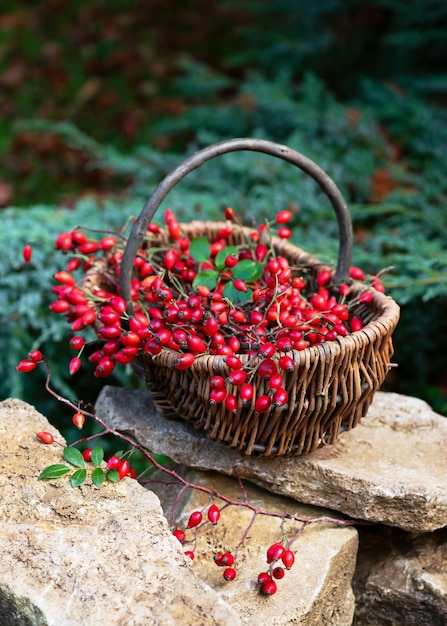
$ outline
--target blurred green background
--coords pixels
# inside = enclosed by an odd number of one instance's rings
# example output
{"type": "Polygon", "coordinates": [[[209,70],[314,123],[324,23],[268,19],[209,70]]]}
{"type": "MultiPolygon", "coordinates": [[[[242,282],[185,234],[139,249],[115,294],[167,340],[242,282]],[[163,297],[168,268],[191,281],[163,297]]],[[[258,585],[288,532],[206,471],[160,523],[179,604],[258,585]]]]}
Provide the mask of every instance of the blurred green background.
{"type": "MultiPolygon", "coordinates": [[[[58,425],[70,423],[64,410],[43,390],[44,372],[17,374],[14,366],[33,348],[40,347],[51,359],[53,382],[61,393],[93,402],[102,384],[85,369],[69,379],[67,368],[70,357],[66,323],[50,312],[52,274],[65,264],[52,248],[57,233],[80,225],[107,230],[117,228],[131,215],[136,215],[158,181],[186,155],[212,142],[238,136],[253,136],[285,143],[313,159],[330,174],[347,199],[355,227],[354,263],[374,273],[391,264],[396,269],[384,279],[388,291],[402,305],[402,318],[395,336],[395,368],[385,388],[425,398],[437,411],[447,414],[447,57],[447,4],[440,0],[391,1],[323,0],[315,4],[286,0],[222,0],[218,2],[161,0],[3,1],[0,14],[0,184],[2,272],[0,286],[3,309],[0,321],[0,397],[16,396],[31,402],[58,425]],[[31,265],[25,267],[20,252],[27,241],[35,248],[31,265]]],[[[168,198],[169,204],[183,219],[219,217],[222,207],[231,204],[242,214],[269,215],[288,206],[294,208],[294,242],[325,260],[336,261],[336,226],[330,205],[313,183],[291,166],[262,155],[239,153],[217,159],[190,175],[168,198]]],[[[126,369],[105,383],[138,384],[126,369]]]]}

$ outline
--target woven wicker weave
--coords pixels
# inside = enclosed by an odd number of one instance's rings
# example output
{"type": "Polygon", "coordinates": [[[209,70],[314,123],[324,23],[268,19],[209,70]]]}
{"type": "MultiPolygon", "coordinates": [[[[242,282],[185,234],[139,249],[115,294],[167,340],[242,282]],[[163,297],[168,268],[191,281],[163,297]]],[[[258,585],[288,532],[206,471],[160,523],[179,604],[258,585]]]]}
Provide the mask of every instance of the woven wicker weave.
{"type": "MultiPolygon", "coordinates": [[[[199,356],[188,370],[179,371],[173,367],[178,354],[165,348],[156,358],[140,355],[133,364],[139,374],[146,382],[160,411],[168,418],[181,418],[197,429],[206,432],[211,439],[237,449],[247,455],[276,456],[304,454],[336,441],[340,433],[355,427],[368,410],[375,392],[382,384],[389,370],[393,350],[391,336],[399,318],[399,306],[389,297],[375,291],[372,303],[358,305],[353,313],[365,323],[362,330],[300,351],[294,350],[288,353],[295,361],[295,369],[285,374],[285,384],[289,397],[287,407],[273,407],[259,415],[254,410],[254,404],[244,405],[240,402],[236,413],[229,412],[223,403],[212,406],[209,401],[210,377],[217,374],[227,377],[230,371],[222,356],[199,356]]],[[[337,213],[340,231],[340,253],[334,283],[346,281],[351,254],[350,219],[346,217],[345,207],[335,186],[313,163],[286,147],[257,140],[240,139],[221,143],[197,153],[168,176],[149,199],[128,241],[121,270],[120,291],[129,303],[129,314],[133,312],[129,289],[133,260],[152,216],[170,189],[189,172],[210,158],[234,150],[258,150],[292,162],[314,177],[329,197],[337,213]]],[[[274,239],[274,248],[294,266],[305,266],[316,275],[323,265],[315,257],[283,240],[274,239]]],[[[223,225],[215,222],[193,222],[181,225],[187,236],[207,236],[211,239],[223,225]]],[[[259,396],[267,391],[265,381],[256,376],[252,382],[259,396]]],[[[253,356],[240,354],[243,365],[253,365],[253,356]]],[[[352,283],[350,298],[354,298],[363,285],[352,283]]],[[[228,245],[241,243],[236,232],[228,245]]]]}

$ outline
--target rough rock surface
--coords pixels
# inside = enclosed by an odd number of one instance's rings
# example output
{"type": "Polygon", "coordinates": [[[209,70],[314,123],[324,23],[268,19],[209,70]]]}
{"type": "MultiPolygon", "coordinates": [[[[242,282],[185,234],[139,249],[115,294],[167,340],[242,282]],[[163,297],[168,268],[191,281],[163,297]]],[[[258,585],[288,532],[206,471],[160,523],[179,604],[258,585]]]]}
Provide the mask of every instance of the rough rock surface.
{"type": "Polygon", "coordinates": [[[61,448],[56,445],[42,445],[34,436],[38,430],[49,430],[61,441],[61,437],[33,407],[16,400],[0,402],[0,520],[2,531],[2,546],[0,562],[0,622],[2,626],[90,626],[96,624],[107,624],[113,626],[138,626],[191,624],[198,625],[236,625],[240,623],[237,613],[213,590],[199,580],[169,529],[157,496],[129,478],[117,484],[107,483],[99,489],[88,481],[79,489],[71,489],[67,477],[58,480],[36,481],[38,474],[49,464],[61,462],[61,448]]]}
{"type": "Polygon", "coordinates": [[[157,415],[147,390],[126,390],[107,386],[101,393],[96,404],[97,411],[111,426],[130,433],[148,448],[167,455],[178,463],[199,469],[213,470],[230,475],[237,464],[239,474],[276,493],[288,496],[299,501],[327,507],[357,518],[418,532],[430,531],[447,526],[447,420],[432,411],[426,403],[418,399],[392,393],[377,393],[367,415],[355,429],[342,434],[335,445],[305,456],[276,459],[259,459],[241,456],[238,452],[208,440],[206,435],[195,432],[184,422],[167,420],[157,415]]]}
{"type": "Polygon", "coordinates": [[[359,527],[360,547],[354,585],[356,597],[357,626],[370,626],[375,623],[384,626],[445,626],[447,622],[447,529],[419,535],[385,527],[359,527]]]}
{"type": "MultiPolygon", "coordinates": [[[[351,626],[354,612],[354,598],[351,586],[351,579],[355,566],[357,550],[357,531],[352,527],[338,526],[324,522],[310,523],[292,545],[297,560],[293,566],[277,584],[278,591],[273,597],[265,598],[258,593],[257,578],[260,572],[267,571],[266,550],[272,544],[282,540],[283,534],[289,539],[303,526],[300,521],[286,520],[281,527],[281,519],[259,514],[251,527],[252,511],[240,507],[230,506],[223,509],[217,526],[205,525],[195,539],[194,529],[189,530],[184,548],[194,550],[193,568],[199,577],[221,594],[238,613],[242,623],[250,626],[254,624],[274,626],[293,624],[305,626],[320,626],[325,623],[334,626],[351,626]],[[248,537],[238,551],[235,567],[238,576],[231,582],[226,582],[223,577],[224,568],[216,566],[212,556],[219,552],[236,553],[236,548],[249,525],[248,537]]],[[[290,512],[305,520],[332,514],[327,510],[300,504],[289,499],[277,496],[247,483],[245,487],[250,502],[265,511],[290,512]]],[[[179,473],[190,481],[201,484],[234,499],[241,500],[242,494],[237,481],[211,472],[201,472],[179,468],[179,473]]],[[[192,511],[206,509],[209,505],[209,495],[196,491],[187,490],[185,499],[175,509],[175,517],[180,522],[179,527],[184,528],[192,511]]],[[[172,503],[178,490],[156,483],[148,487],[155,489],[164,505],[166,516],[170,519],[172,503]]],[[[214,497],[214,503],[222,508],[222,501],[214,497]]]]}

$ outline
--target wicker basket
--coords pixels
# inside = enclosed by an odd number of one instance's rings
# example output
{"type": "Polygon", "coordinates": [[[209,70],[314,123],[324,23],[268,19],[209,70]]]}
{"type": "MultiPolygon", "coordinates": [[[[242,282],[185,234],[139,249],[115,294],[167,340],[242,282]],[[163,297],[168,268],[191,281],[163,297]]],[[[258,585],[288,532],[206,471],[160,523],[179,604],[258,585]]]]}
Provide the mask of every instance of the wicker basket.
{"type": "MultiPolygon", "coordinates": [[[[393,350],[391,336],[399,318],[399,306],[390,298],[376,291],[371,303],[358,305],[354,313],[364,324],[363,330],[300,351],[294,350],[288,353],[295,362],[294,370],[285,374],[285,384],[289,397],[287,407],[272,407],[264,413],[256,414],[253,404],[239,404],[236,414],[227,410],[224,403],[211,406],[209,402],[210,377],[217,374],[227,377],[230,371],[222,356],[208,355],[197,357],[190,369],[180,371],[173,367],[178,354],[164,348],[155,359],[141,354],[134,362],[137,372],[147,383],[157,407],[167,418],[182,418],[198,430],[205,431],[212,440],[232,447],[246,454],[266,457],[304,454],[336,441],[340,433],[355,427],[368,410],[375,392],[382,384],[389,370],[393,350]]],[[[152,194],[136,223],[127,243],[121,268],[120,291],[128,302],[129,314],[133,313],[130,286],[133,261],[155,211],[172,187],[191,171],[209,159],[233,150],[255,150],[289,161],[312,176],[330,199],[338,219],[340,245],[338,263],[332,280],[337,284],[347,281],[352,249],[352,228],[350,218],[341,194],[324,172],[304,156],[284,146],[260,140],[237,139],[213,145],[193,155],[167,176],[152,194]]],[[[315,276],[322,266],[318,259],[284,240],[274,239],[273,244],[277,253],[287,258],[291,265],[306,266],[315,276]]],[[[215,222],[191,222],[182,226],[186,235],[212,237],[223,225],[215,222]]],[[[264,393],[265,381],[255,377],[253,383],[259,396],[264,393]]],[[[354,298],[364,285],[352,283],[350,298],[354,298]]],[[[242,243],[242,235],[236,231],[228,245],[242,243]]],[[[253,357],[241,353],[242,364],[253,363],[253,357]]]]}

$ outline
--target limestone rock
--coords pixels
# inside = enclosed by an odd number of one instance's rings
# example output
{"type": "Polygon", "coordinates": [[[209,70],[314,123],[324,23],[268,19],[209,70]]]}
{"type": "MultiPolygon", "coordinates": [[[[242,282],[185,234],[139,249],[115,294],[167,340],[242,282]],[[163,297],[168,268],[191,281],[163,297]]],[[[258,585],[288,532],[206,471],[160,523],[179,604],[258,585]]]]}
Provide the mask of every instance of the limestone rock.
{"type": "Polygon", "coordinates": [[[416,535],[396,529],[381,527],[359,528],[360,538],[360,546],[358,564],[355,575],[355,583],[357,626],[370,626],[375,623],[384,626],[444,626],[447,622],[447,528],[435,532],[416,535]]]}
{"type": "Polygon", "coordinates": [[[355,429],[342,434],[335,445],[308,455],[280,459],[244,457],[236,451],[211,441],[204,435],[194,431],[184,422],[166,420],[156,413],[148,391],[106,387],[101,393],[96,404],[97,411],[113,427],[130,433],[148,448],[167,455],[178,463],[199,469],[213,470],[230,475],[236,465],[240,476],[251,479],[265,488],[300,501],[330,508],[357,518],[419,532],[430,531],[447,526],[447,420],[432,411],[426,403],[418,399],[392,393],[377,393],[367,415],[355,429]]]}
{"type": "MultiPolygon", "coordinates": [[[[333,525],[325,522],[310,523],[292,545],[297,560],[293,566],[277,584],[277,594],[267,598],[260,595],[256,580],[260,572],[267,571],[266,552],[268,547],[282,539],[282,532],[289,540],[303,525],[298,521],[286,520],[282,525],[278,518],[259,514],[251,527],[252,512],[239,506],[230,506],[222,509],[220,520],[216,526],[206,525],[199,532],[194,546],[194,529],[188,531],[184,549],[194,549],[193,569],[199,577],[220,593],[239,614],[242,623],[251,626],[255,624],[274,626],[293,624],[305,626],[320,626],[325,623],[334,626],[351,626],[354,612],[354,598],[351,587],[351,579],[355,566],[357,550],[357,532],[353,527],[333,525]],[[224,581],[223,568],[215,565],[213,554],[230,551],[233,555],[247,528],[249,532],[244,544],[238,549],[235,567],[238,576],[231,582],[224,581]]],[[[247,483],[245,487],[249,501],[265,511],[288,512],[306,520],[332,514],[327,510],[300,504],[284,497],[279,497],[247,483]]],[[[243,500],[238,481],[210,472],[200,472],[183,468],[176,470],[191,482],[200,484],[234,499],[243,500]]],[[[187,489],[188,498],[175,508],[176,518],[184,529],[191,511],[207,509],[209,503],[208,494],[187,489]]],[[[176,491],[160,482],[148,486],[157,492],[165,509],[166,516],[170,518],[176,491]]],[[[214,497],[214,503],[222,508],[222,501],[214,497]]]]}
{"type": "Polygon", "coordinates": [[[35,432],[48,429],[61,442],[61,437],[33,407],[16,400],[0,402],[0,521],[2,529],[2,552],[0,560],[0,613],[2,626],[89,626],[95,624],[108,624],[112,626],[171,625],[185,624],[231,626],[241,623],[236,613],[213,589],[198,580],[169,528],[156,495],[140,486],[136,481],[125,479],[117,484],[107,483],[98,488],[88,481],[79,489],[71,489],[67,476],[59,480],[37,481],[38,474],[48,465],[61,462],[61,448],[56,445],[43,445],[36,439],[35,432]]]}

